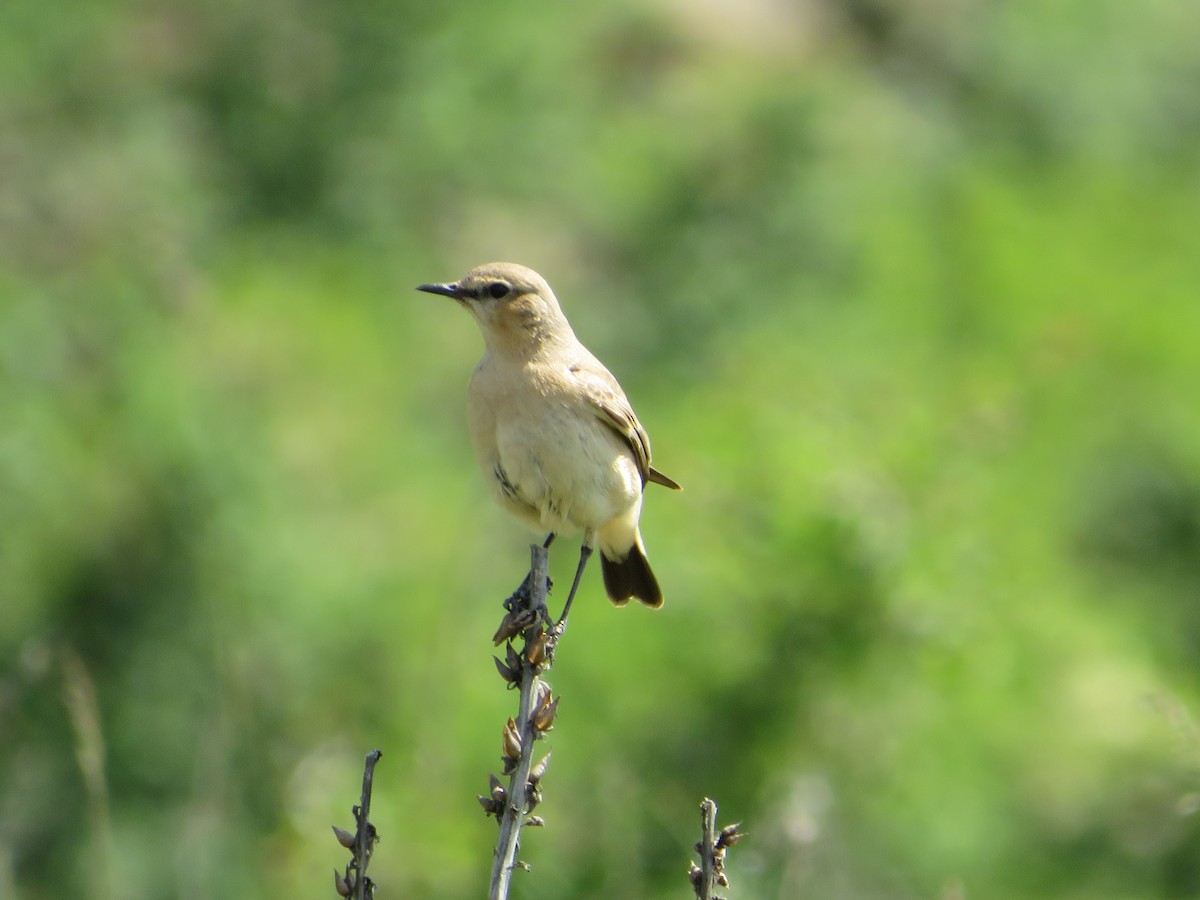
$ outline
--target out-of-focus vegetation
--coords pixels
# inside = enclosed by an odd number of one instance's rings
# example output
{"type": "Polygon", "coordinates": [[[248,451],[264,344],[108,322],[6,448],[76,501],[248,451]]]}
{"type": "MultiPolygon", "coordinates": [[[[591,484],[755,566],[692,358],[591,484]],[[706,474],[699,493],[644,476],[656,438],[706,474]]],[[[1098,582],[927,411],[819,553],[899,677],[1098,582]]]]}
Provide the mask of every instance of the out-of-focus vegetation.
{"type": "MultiPolygon", "coordinates": [[[[0,895],[24,898],[329,897],[341,857],[328,825],[349,823],[366,750],[383,747],[372,816],[384,837],[371,867],[385,897],[482,897],[496,828],[477,809],[513,700],[494,673],[488,639],[526,563],[529,537],[492,505],[467,445],[463,391],[481,341],[461,310],[411,289],[492,259],[522,261],[549,277],[580,335],[623,381],[682,495],[651,489],[643,530],[669,601],[661,613],[609,607],[592,572],[551,679],[563,697],[541,813],[549,827],[525,835],[520,897],[683,897],[702,795],[751,834],[730,859],[733,898],[1183,898],[1200,894],[1200,330],[1200,6],[1166,0],[751,2],[586,4],[15,2],[0,27],[0,895]]],[[[569,541],[552,558],[561,585],[576,561],[569,541]]]]}

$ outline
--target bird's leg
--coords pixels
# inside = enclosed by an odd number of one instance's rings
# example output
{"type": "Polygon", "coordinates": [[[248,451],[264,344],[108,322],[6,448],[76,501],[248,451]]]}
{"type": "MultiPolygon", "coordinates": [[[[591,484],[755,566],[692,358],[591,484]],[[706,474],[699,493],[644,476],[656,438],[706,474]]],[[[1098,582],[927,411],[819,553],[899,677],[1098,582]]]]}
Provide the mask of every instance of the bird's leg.
{"type": "Polygon", "coordinates": [[[567,617],[581,580],[582,575],[588,560],[592,554],[593,548],[585,542],[581,545],[580,558],[570,591],[562,612],[554,627],[555,635],[561,635],[564,630],[567,617]]]}
{"type": "MultiPolygon", "coordinates": [[[[527,573],[521,584],[512,595],[504,601],[503,606],[509,612],[528,605],[531,598],[530,574],[527,573]]],[[[551,532],[544,541],[543,548],[548,549],[556,537],[556,533],[551,532]]],[[[547,577],[547,594],[551,586],[550,579],[547,577]]],[[[548,619],[548,614],[543,616],[548,619]]]]}

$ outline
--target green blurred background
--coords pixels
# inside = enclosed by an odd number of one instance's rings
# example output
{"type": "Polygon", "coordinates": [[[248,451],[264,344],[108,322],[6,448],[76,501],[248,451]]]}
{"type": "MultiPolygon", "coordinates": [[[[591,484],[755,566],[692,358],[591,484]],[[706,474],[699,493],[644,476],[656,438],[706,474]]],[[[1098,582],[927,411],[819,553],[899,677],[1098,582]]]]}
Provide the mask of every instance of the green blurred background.
{"type": "MultiPolygon", "coordinates": [[[[525,839],[519,898],[683,898],[704,794],[752,835],[731,854],[732,898],[1178,898],[1200,896],[1200,740],[1194,719],[1200,666],[1200,5],[1174,0],[851,0],[454,4],[110,0],[80,5],[15,0],[0,18],[0,897],[327,898],[344,857],[328,826],[349,825],[366,751],[381,747],[373,818],[384,836],[372,868],[383,897],[483,897],[496,827],[477,807],[515,700],[494,673],[489,638],[526,565],[529,536],[492,504],[467,444],[464,389],[482,343],[463,311],[411,289],[496,258],[526,263],[549,278],[581,337],[622,380],[681,495],[652,488],[644,513],[645,538],[669,601],[661,612],[610,608],[591,572],[550,680],[562,698],[539,830],[525,839]]],[[[563,541],[551,560],[558,585],[568,582],[576,545],[563,541]]]]}

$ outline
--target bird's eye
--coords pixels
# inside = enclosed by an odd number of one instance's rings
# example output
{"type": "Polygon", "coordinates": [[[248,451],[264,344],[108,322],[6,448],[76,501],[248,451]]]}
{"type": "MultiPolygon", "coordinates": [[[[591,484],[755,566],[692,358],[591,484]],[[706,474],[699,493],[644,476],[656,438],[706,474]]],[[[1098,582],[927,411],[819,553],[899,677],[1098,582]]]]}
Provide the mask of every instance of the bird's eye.
{"type": "Polygon", "coordinates": [[[506,283],[500,281],[496,281],[488,285],[485,292],[492,298],[497,300],[502,298],[508,294],[510,289],[506,283]]]}

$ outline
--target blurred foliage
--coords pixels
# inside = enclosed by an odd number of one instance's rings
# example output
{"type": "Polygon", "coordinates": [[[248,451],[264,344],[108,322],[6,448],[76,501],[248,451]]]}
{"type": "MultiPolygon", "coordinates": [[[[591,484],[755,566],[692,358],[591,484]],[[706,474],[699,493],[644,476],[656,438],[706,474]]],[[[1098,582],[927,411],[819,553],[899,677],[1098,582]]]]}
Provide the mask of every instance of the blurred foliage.
{"type": "MultiPolygon", "coordinates": [[[[688,488],[647,498],[644,532],[669,600],[662,613],[609,608],[591,577],[551,679],[563,697],[539,831],[526,836],[520,897],[683,897],[702,795],[751,834],[730,858],[734,898],[1178,898],[1200,896],[1200,679],[1200,262],[1200,7],[1170,0],[987,3],[982,0],[551,4],[158,3],[112,0],[81,6],[17,2],[4,7],[0,57],[0,897],[329,897],[340,852],[328,825],[349,823],[366,750],[382,747],[373,816],[384,838],[371,868],[386,896],[482,896],[495,829],[476,808],[514,700],[495,676],[487,647],[504,595],[521,579],[529,537],[491,505],[467,447],[462,394],[481,344],[466,316],[410,289],[494,258],[529,263],[553,283],[580,335],[621,378],[656,442],[656,462],[688,488]]],[[[569,542],[552,561],[560,585],[575,565],[569,542]]]]}

